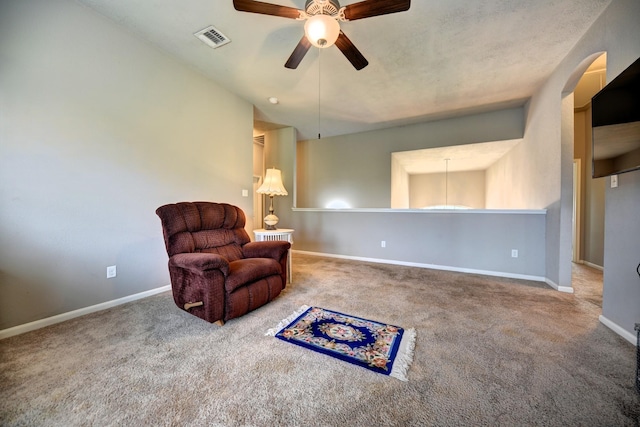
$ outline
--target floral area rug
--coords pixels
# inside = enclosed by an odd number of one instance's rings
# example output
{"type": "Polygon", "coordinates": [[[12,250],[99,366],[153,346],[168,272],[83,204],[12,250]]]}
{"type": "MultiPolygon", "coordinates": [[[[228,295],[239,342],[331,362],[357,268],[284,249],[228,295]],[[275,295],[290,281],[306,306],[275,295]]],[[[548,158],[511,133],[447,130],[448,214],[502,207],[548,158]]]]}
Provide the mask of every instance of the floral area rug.
{"type": "Polygon", "coordinates": [[[413,359],[413,351],[415,344],[415,330],[403,328],[317,307],[303,306],[284,320],[275,328],[269,330],[266,334],[300,346],[404,381],[408,381],[407,372],[413,359]]]}

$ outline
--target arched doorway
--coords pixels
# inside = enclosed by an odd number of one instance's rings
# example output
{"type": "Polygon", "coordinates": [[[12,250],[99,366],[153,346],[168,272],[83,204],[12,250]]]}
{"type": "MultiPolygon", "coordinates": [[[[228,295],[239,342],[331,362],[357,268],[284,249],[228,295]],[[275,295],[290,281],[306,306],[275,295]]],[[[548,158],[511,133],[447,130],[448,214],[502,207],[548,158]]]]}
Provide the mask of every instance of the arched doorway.
{"type": "MultiPolygon", "coordinates": [[[[577,296],[600,307],[602,306],[602,295],[604,248],[604,179],[591,179],[592,157],[591,148],[591,98],[606,85],[606,53],[597,53],[586,59],[576,69],[565,89],[564,94],[573,98],[573,168],[572,255],[571,271],[572,279],[572,286],[577,296]]],[[[563,108],[563,116],[568,113],[563,108]]],[[[571,118],[563,117],[563,122],[571,118]]]]}

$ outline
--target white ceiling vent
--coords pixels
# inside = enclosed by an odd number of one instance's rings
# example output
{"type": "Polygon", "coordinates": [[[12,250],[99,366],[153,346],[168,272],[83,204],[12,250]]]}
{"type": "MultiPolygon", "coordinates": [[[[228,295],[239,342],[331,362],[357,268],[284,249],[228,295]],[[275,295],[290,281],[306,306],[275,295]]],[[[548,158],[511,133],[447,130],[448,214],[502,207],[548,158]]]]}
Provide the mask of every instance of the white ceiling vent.
{"type": "Polygon", "coordinates": [[[193,34],[208,45],[213,48],[217,48],[226,44],[232,41],[213,26],[208,27],[193,34]]]}

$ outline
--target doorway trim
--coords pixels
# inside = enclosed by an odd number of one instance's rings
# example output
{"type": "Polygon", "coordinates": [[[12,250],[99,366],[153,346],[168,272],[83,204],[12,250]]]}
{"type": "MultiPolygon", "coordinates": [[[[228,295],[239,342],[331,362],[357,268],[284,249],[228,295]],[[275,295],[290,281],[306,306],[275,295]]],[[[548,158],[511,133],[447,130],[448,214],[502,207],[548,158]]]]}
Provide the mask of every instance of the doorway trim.
{"type": "Polygon", "coordinates": [[[582,227],[581,220],[581,206],[582,194],[581,190],[582,186],[582,160],[578,158],[573,160],[573,223],[572,221],[573,229],[573,236],[572,259],[574,263],[582,263],[580,255],[581,249],[581,231],[582,227]]]}

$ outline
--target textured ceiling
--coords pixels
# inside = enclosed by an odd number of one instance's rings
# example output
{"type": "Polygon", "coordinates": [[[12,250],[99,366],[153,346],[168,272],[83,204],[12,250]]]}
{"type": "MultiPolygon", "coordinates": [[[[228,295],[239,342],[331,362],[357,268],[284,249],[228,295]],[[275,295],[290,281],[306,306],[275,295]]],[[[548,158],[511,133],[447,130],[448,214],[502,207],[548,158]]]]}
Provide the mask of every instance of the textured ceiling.
{"type": "MultiPolygon", "coordinates": [[[[298,129],[300,140],[359,132],[523,104],[554,70],[611,0],[413,0],[410,11],[342,23],[341,28],[369,61],[369,66],[357,72],[336,47],[320,50],[313,47],[296,70],[285,69],[283,65],[304,33],[302,21],[235,11],[231,0],[139,0],[78,0],[119,23],[181,61],[195,68],[254,105],[256,121],[292,126],[298,129]],[[192,34],[212,24],[232,41],[227,45],[212,50],[192,34]],[[276,106],[268,102],[268,97],[277,97],[280,102],[276,106]]],[[[305,0],[272,0],[276,4],[303,9],[305,0]]],[[[344,0],[342,6],[357,2],[344,0]]]]}

